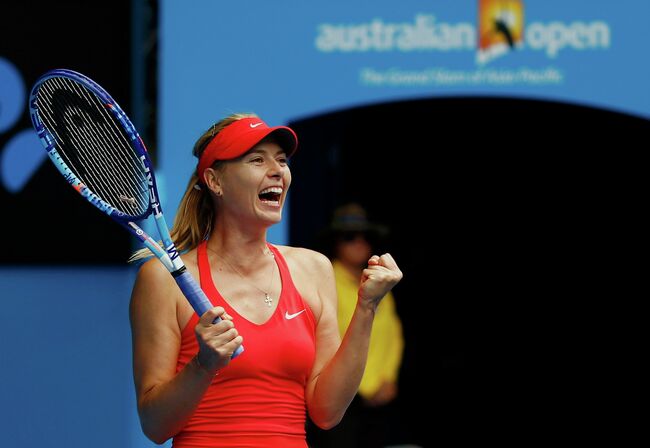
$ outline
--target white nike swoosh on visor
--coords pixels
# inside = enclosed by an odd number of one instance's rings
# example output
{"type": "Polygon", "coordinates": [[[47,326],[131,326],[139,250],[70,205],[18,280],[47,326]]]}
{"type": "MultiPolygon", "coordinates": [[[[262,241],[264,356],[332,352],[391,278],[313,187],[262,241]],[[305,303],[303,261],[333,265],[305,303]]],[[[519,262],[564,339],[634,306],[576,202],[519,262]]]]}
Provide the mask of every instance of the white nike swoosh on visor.
{"type": "Polygon", "coordinates": [[[259,122],[261,123],[257,123],[255,124],[251,123],[248,125],[252,128],[255,128],[263,124],[264,123],[259,122]]]}
{"type": "Polygon", "coordinates": [[[285,318],[288,320],[290,320],[296,317],[307,310],[304,309],[298,312],[293,314],[289,314],[288,311],[285,311],[285,318]]]}

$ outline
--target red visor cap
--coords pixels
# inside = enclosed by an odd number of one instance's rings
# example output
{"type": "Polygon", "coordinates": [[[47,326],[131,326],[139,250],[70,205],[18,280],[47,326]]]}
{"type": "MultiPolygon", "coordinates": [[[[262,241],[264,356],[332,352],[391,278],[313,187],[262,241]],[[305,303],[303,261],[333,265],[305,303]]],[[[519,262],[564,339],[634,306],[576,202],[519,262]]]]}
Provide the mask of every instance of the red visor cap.
{"type": "Polygon", "coordinates": [[[204,173],[206,169],[212,166],[216,160],[229,160],[240,157],[269,135],[273,136],[289,158],[296,151],[298,143],[297,135],[291,128],[283,126],[270,127],[263,121],[256,117],[238,119],[225,127],[209,142],[202,154],[197,169],[200,181],[205,185],[204,173]]]}

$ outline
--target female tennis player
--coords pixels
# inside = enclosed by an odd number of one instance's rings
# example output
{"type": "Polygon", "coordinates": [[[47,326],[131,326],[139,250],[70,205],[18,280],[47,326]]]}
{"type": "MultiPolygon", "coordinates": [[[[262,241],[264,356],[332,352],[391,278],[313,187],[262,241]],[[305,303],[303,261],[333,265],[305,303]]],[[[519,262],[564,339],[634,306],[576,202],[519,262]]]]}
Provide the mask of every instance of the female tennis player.
{"type": "Polygon", "coordinates": [[[305,439],[306,411],[315,424],[326,429],[337,425],[356,393],[364,370],[375,310],[382,299],[403,277],[391,254],[374,255],[369,259],[359,286],[358,300],[350,326],[341,341],[337,323],[337,297],[332,265],[324,255],[306,249],[272,245],[266,241],[267,229],[281,220],[282,210],[291,181],[291,173],[286,161],[297,149],[297,136],[289,127],[270,127],[255,115],[234,114],[218,122],[197,141],[193,151],[199,162],[179,207],[172,235],[187,267],[215,306],[199,318],[162,264],[152,259],[141,266],[134,287],[130,309],[134,352],[134,373],[139,413],[144,433],[157,444],[173,437],[173,447],[307,447],[305,439]],[[231,360],[232,353],[245,341],[243,353],[231,360]]]}

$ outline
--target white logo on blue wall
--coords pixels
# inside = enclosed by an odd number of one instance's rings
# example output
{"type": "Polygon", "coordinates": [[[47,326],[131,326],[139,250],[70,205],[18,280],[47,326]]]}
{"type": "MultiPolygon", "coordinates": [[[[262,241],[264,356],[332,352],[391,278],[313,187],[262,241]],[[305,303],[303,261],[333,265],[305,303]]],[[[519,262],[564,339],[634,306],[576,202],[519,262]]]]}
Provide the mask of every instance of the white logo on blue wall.
{"type": "Polygon", "coordinates": [[[27,92],[21,75],[18,69],[7,59],[0,57],[0,135],[12,134],[0,152],[0,178],[5,189],[13,193],[17,193],[21,191],[44,161],[47,155],[32,128],[16,130],[12,129],[20,119],[25,109],[27,92]]]}
{"type": "MultiPolygon", "coordinates": [[[[450,23],[438,20],[434,14],[418,14],[409,22],[394,22],[376,18],[369,21],[355,24],[345,23],[319,23],[314,45],[320,52],[331,53],[404,52],[439,51],[446,52],[476,50],[476,26],[469,22],[450,23]]],[[[571,23],[564,23],[559,21],[530,23],[527,28],[525,38],[526,47],[531,50],[544,52],[551,59],[558,57],[561,51],[568,49],[579,51],[605,49],[610,48],[611,32],[607,22],[597,20],[588,22],[575,21],[571,23]]]]}

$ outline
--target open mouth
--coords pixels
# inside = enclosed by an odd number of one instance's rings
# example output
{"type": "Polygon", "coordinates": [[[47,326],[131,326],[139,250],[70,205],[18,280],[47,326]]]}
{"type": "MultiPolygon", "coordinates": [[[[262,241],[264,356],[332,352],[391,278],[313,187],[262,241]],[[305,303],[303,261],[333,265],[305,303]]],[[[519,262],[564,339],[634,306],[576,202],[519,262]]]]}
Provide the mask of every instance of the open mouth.
{"type": "Polygon", "coordinates": [[[281,197],[283,190],[281,187],[270,187],[261,191],[258,196],[261,201],[265,204],[275,206],[279,206],[281,197]]]}

